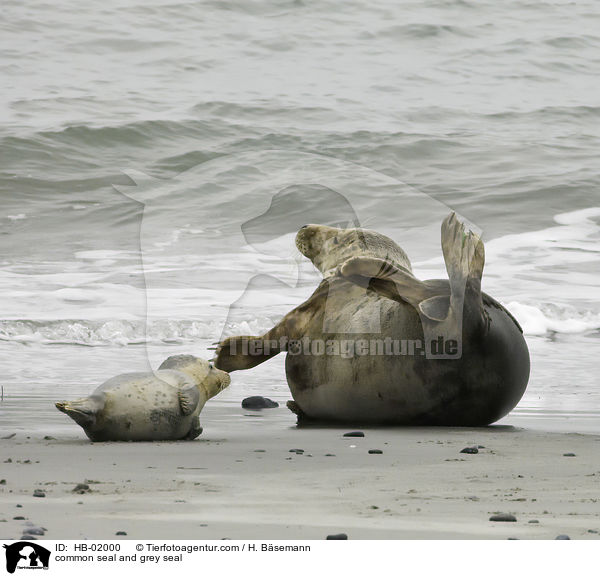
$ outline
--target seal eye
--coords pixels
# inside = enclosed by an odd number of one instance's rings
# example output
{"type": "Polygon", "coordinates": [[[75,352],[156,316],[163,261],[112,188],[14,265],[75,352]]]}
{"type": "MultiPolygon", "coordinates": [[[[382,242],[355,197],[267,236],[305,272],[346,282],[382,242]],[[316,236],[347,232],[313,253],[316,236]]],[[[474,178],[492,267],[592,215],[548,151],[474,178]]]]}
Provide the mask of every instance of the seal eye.
{"type": "Polygon", "coordinates": [[[333,242],[335,245],[339,244],[339,242],[337,236],[333,238],[333,242]]]}

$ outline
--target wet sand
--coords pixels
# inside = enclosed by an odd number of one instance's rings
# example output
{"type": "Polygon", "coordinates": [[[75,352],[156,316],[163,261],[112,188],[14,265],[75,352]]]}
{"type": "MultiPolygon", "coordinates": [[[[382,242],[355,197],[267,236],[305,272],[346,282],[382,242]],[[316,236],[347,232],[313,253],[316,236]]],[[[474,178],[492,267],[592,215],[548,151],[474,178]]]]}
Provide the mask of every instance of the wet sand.
{"type": "Polygon", "coordinates": [[[323,539],[330,534],[345,532],[350,539],[552,539],[563,533],[572,539],[599,538],[600,435],[552,433],[505,426],[474,429],[438,428],[361,428],[365,437],[343,437],[352,427],[297,428],[285,407],[254,413],[235,408],[207,407],[203,414],[204,435],[192,442],[139,443],[90,443],[78,427],[50,438],[19,431],[13,437],[0,439],[0,539],[19,539],[28,526],[43,527],[49,539],[139,539],[323,539]],[[517,522],[493,522],[489,518],[496,513],[513,514],[517,522]],[[464,447],[481,446],[477,454],[460,453],[464,447]],[[86,483],[90,491],[73,493],[75,485],[86,483]],[[43,490],[45,497],[33,497],[34,490],[43,490]]]}

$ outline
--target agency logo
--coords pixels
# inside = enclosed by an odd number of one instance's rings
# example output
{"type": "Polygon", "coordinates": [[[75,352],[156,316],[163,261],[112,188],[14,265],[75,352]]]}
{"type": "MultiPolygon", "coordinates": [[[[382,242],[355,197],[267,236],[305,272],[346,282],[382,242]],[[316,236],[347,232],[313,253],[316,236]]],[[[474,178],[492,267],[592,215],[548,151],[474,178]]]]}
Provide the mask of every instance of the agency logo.
{"type": "Polygon", "coordinates": [[[51,552],[39,544],[27,541],[22,541],[9,545],[4,544],[6,559],[6,569],[11,575],[18,569],[48,569],[51,552]]]}

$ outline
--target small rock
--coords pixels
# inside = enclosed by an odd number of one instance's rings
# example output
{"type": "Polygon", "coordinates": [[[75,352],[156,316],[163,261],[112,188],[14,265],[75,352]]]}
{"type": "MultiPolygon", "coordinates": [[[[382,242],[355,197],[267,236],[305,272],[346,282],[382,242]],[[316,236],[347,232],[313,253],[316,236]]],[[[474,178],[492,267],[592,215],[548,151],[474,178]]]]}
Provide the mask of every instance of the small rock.
{"type": "Polygon", "coordinates": [[[492,515],[489,519],[490,521],[497,522],[516,522],[517,520],[515,516],[511,514],[507,513],[497,513],[499,514],[492,515]]]}
{"type": "Polygon", "coordinates": [[[27,528],[24,530],[23,535],[30,535],[43,536],[45,533],[45,529],[44,529],[40,527],[32,526],[27,528]]]}
{"type": "Polygon", "coordinates": [[[587,533],[597,534],[598,532],[598,530],[592,529],[588,529],[587,533]]]}
{"type": "Polygon", "coordinates": [[[251,396],[243,399],[242,404],[242,408],[253,410],[258,410],[268,408],[275,408],[280,407],[278,403],[268,398],[260,396],[251,396]]]}
{"type": "Polygon", "coordinates": [[[567,453],[564,453],[563,456],[566,457],[576,457],[576,454],[574,453],[570,453],[571,452],[567,453]]]}
{"type": "Polygon", "coordinates": [[[339,533],[339,534],[328,535],[326,538],[326,540],[348,540],[348,538],[347,534],[343,533],[339,533]]]}
{"type": "Polygon", "coordinates": [[[127,532],[123,531],[117,531],[115,534],[115,535],[120,536],[126,536],[127,534],[127,532]]]}
{"type": "Polygon", "coordinates": [[[253,451],[256,453],[264,453],[267,451],[263,449],[258,449],[253,451]]]}
{"type": "Polygon", "coordinates": [[[336,455],[331,453],[328,453],[324,455],[327,457],[336,457],[336,455]]]}
{"type": "Polygon", "coordinates": [[[6,479],[0,479],[0,485],[6,485],[6,479]]]}
{"type": "Polygon", "coordinates": [[[360,431],[352,431],[343,434],[343,437],[363,437],[365,436],[364,432],[360,431]]]}
{"type": "Polygon", "coordinates": [[[51,436],[47,435],[45,437],[44,435],[44,440],[55,440],[57,439],[51,436]]]}
{"type": "Polygon", "coordinates": [[[570,540],[570,537],[568,535],[564,534],[560,534],[554,539],[557,540],[570,540]]]}
{"type": "Polygon", "coordinates": [[[289,451],[290,453],[303,454],[304,452],[304,450],[302,449],[290,449],[289,451]]]}
{"type": "Polygon", "coordinates": [[[22,505],[20,504],[16,504],[17,509],[18,508],[22,508],[22,505]]]}
{"type": "Polygon", "coordinates": [[[13,520],[25,520],[25,517],[23,516],[17,516],[13,517],[13,520]]]}
{"type": "Polygon", "coordinates": [[[533,520],[529,520],[528,523],[533,524],[539,524],[539,520],[535,519],[531,519],[533,520]]]}
{"type": "Polygon", "coordinates": [[[513,537],[508,537],[507,540],[519,540],[519,538],[513,537]]]}
{"type": "Polygon", "coordinates": [[[88,484],[82,483],[80,483],[76,485],[72,491],[73,492],[79,494],[84,494],[90,492],[91,490],[88,484]]]}
{"type": "Polygon", "coordinates": [[[367,452],[370,454],[383,454],[383,451],[378,449],[372,449],[367,452]]]}
{"type": "Polygon", "coordinates": [[[42,498],[46,497],[46,494],[44,490],[40,489],[35,489],[32,496],[42,498]]]}
{"type": "Polygon", "coordinates": [[[461,450],[460,453],[471,454],[478,454],[479,452],[478,448],[475,446],[471,446],[473,447],[466,447],[461,450]]]}

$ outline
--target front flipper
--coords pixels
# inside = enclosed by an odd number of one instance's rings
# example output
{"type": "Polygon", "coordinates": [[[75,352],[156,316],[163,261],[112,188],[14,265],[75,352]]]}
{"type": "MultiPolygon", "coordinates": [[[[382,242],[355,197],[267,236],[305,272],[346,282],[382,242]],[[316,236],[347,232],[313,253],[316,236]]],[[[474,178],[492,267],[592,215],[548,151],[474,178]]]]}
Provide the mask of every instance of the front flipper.
{"type": "Polygon", "coordinates": [[[200,423],[199,417],[194,419],[187,435],[184,438],[184,440],[193,440],[203,433],[203,429],[200,423]]]}
{"type": "Polygon", "coordinates": [[[178,395],[180,408],[184,416],[188,416],[194,412],[198,406],[200,398],[200,394],[198,390],[197,386],[193,385],[192,386],[188,386],[179,390],[178,395]]]}
{"type": "Polygon", "coordinates": [[[438,319],[440,306],[432,306],[434,297],[438,297],[439,291],[430,287],[416,278],[408,271],[398,266],[380,258],[362,256],[352,258],[345,262],[339,269],[339,275],[354,283],[365,286],[384,296],[393,300],[406,302],[412,305],[418,312],[428,316],[432,313],[431,319],[438,319]],[[427,301],[429,305],[423,306],[427,301]]]}
{"type": "Polygon", "coordinates": [[[215,367],[228,372],[232,372],[236,370],[243,370],[252,368],[258,365],[281,352],[280,346],[278,341],[258,336],[234,336],[226,339],[217,346],[214,362],[215,367]]]}
{"type": "Polygon", "coordinates": [[[268,332],[261,336],[235,336],[227,338],[218,344],[214,360],[215,367],[228,372],[253,368],[258,365],[281,352],[287,351],[288,347],[293,341],[301,339],[304,335],[306,327],[312,318],[323,313],[329,290],[329,282],[324,279],[308,300],[288,313],[281,321],[268,332]]]}

